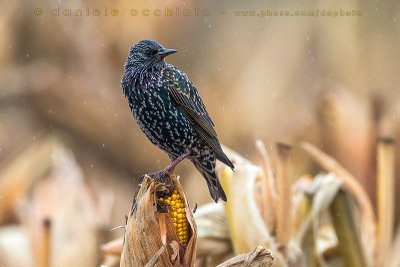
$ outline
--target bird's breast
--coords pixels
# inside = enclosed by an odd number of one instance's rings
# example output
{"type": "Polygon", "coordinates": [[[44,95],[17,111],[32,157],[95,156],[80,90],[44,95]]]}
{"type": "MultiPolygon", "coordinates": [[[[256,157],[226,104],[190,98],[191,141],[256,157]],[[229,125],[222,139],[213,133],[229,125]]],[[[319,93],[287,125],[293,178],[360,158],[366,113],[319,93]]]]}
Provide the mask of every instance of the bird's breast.
{"type": "Polygon", "coordinates": [[[129,98],[130,106],[133,114],[137,122],[141,129],[150,140],[153,143],[170,153],[181,153],[185,147],[192,146],[194,133],[191,126],[181,112],[175,106],[172,102],[167,88],[164,88],[157,78],[153,77],[145,77],[140,80],[133,82],[132,94],[129,98]]]}

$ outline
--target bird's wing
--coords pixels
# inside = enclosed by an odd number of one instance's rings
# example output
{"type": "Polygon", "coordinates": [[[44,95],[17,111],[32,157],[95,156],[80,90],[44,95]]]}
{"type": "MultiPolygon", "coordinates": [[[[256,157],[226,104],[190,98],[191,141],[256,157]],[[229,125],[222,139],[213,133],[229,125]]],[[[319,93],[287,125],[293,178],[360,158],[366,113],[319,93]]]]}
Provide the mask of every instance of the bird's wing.
{"type": "Polygon", "coordinates": [[[216,137],[216,133],[214,127],[214,125],[197,91],[197,90],[187,76],[182,72],[176,69],[167,68],[164,73],[166,79],[163,79],[166,83],[173,100],[177,106],[183,113],[188,120],[201,128],[206,133],[211,137],[216,137]]]}
{"type": "Polygon", "coordinates": [[[192,126],[216,153],[218,159],[232,168],[233,168],[233,164],[229,160],[223,152],[217,137],[213,122],[212,121],[195,87],[187,76],[187,75],[182,72],[178,69],[169,67],[164,70],[164,75],[163,80],[167,87],[172,97],[173,102],[191,124],[192,126]]]}

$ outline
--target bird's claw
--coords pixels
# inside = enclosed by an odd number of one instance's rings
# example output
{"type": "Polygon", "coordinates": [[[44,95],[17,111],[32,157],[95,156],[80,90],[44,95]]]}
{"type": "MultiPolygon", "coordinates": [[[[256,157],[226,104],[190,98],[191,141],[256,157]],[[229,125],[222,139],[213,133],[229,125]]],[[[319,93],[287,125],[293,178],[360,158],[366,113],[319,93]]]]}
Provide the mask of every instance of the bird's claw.
{"type": "Polygon", "coordinates": [[[140,184],[143,181],[144,177],[148,176],[153,179],[154,179],[161,176],[165,175],[165,173],[170,173],[170,170],[167,168],[161,171],[155,172],[156,173],[145,174],[140,177],[139,182],[140,184]]]}

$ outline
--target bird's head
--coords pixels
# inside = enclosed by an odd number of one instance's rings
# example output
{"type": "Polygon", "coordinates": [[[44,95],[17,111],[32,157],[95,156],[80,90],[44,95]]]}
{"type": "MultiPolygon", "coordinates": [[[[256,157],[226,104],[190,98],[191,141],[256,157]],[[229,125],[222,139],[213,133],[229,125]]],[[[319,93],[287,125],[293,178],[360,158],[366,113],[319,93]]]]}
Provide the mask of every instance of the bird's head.
{"type": "Polygon", "coordinates": [[[125,70],[128,70],[130,68],[134,68],[143,70],[144,69],[163,67],[165,65],[164,58],[169,55],[173,53],[177,52],[177,50],[164,48],[163,46],[152,40],[143,40],[138,43],[132,46],[125,64],[125,70]]]}

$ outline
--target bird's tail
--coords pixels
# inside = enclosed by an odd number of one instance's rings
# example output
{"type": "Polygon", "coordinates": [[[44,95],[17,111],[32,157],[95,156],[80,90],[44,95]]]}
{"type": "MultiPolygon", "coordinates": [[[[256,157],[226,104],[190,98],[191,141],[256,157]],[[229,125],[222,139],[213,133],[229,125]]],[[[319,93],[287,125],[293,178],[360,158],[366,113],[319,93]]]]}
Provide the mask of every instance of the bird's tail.
{"type": "Polygon", "coordinates": [[[234,167],[235,168],[233,164],[222,150],[222,148],[220,152],[221,153],[217,153],[217,159],[219,160],[228,166],[233,170],[231,171],[234,171],[234,167]]]}
{"type": "Polygon", "coordinates": [[[216,203],[217,203],[219,198],[226,202],[227,198],[225,193],[219,180],[216,173],[216,161],[214,156],[213,159],[202,159],[204,160],[197,158],[192,160],[192,161],[195,166],[205,179],[207,183],[209,190],[211,196],[216,203]]]}

